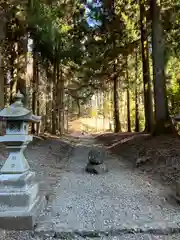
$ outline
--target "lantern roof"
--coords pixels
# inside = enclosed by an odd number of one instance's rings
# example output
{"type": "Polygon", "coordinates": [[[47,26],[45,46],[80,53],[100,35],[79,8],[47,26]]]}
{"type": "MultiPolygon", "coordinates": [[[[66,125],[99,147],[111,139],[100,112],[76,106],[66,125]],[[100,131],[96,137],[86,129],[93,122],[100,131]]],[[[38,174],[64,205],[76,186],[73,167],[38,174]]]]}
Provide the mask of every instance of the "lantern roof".
{"type": "Polygon", "coordinates": [[[17,91],[19,92],[14,96],[15,102],[9,106],[0,111],[0,119],[3,120],[18,120],[34,122],[39,122],[41,118],[41,117],[33,115],[31,110],[25,108],[22,101],[23,101],[24,97],[20,92],[21,91],[17,91]]]}

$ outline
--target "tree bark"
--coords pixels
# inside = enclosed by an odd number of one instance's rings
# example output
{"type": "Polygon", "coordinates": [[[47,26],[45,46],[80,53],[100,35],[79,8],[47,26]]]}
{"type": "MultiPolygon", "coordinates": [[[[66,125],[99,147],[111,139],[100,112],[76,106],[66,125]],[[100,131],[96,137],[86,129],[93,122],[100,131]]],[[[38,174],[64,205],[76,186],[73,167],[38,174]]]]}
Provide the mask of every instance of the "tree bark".
{"type": "Polygon", "coordinates": [[[153,70],[153,75],[154,91],[155,113],[155,125],[153,133],[155,135],[167,133],[171,133],[175,131],[175,129],[170,119],[168,109],[167,94],[166,90],[165,73],[165,46],[163,34],[163,28],[161,20],[160,6],[158,4],[156,0],[150,0],[150,9],[152,21],[152,48],[153,70]]]}
{"type": "Polygon", "coordinates": [[[19,89],[24,96],[23,102],[25,106],[26,107],[27,107],[28,101],[27,91],[26,88],[27,68],[27,53],[28,49],[27,48],[28,42],[28,38],[27,33],[24,33],[24,36],[20,37],[20,38],[17,44],[18,46],[18,50],[17,48],[18,53],[18,57],[17,62],[18,60],[17,71],[17,80],[16,91],[17,93],[19,89]]]}
{"type": "Polygon", "coordinates": [[[77,109],[78,107],[78,112],[77,117],[80,118],[81,116],[81,109],[79,99],[76,99],[77,109]]]}
{"type": "Polygon", "coordinates": [[[61,135],[64,134],[64,124],[65,126],[64,120],[65,122],[64,116],[65,118],[64,113],[64,81],[63,72],[61,68],[60,71],[60,82],[59,80],[60,87],[60,92],[59,90],[60,97],[60,104],[59,102],[60,106],[59,113],[60,126],[59,130],[61,135]]]}
{"type": "Polygon", "coordinates": [[[117,133],[121,131],[121,127],[119,113],[119,104],[118,89],[118,78],[116,70],[116,63],[114,63],[114,69],[113,73],[114,71],[113,82],[113,92],[114,108],[114,132],[117,133]]]}
{"type": "Polygon", "coordinates": [[[49,63],[47,60],[46,65],[46,109],[45,113],[46,111],[45,122],[45,127],[44,131],[50,133],[51,131],[51,115],[52,103],[51,98],[52,88],[51,90],[52,81],[50,71],[49,63]]]}
{"type": "Polygon", "coordinates": [[[52,97],[52,134],[56,134],[56,125],[57,127],[56,118],[56,97],[57,93],[56,89],[57,85],[57,65],[56,60],[54,60],[53,73],[53,82],[52,97]]]}
{"type": "Polygon", "coordinates": [[[138,55],[136,50],[135,57],[135,132],[139,132],[139,108],[138,93],[138,55]]]}
{"type": "MultiPolygon", "coordinates": [[[[4,76],[3,65],[3,61],[2,46],[0,42],[0,44],[0,111],[4,106],[4,76]]],[[[1,32],[1,28],[0,30],[1,32]]]]}
{"type": "Polygon", "coordinates": [[[143,75],[144,95],[144,103],[145,123],[145,131],[147,132],[151,132],[153,129],[153,115],[152,100],[151,83],[149,67],[149,49],[147,31],[147,24],[146,13],[144,3],[144,1],[142,0],[139,1],[140,11],[140,23],[141,39],[141,43],[142,61],[143,75]]]}
{"type": "Polygon", "coordinates": [[[126,80],[127,84],[126,88],[127,94],[127,128],[128,132],[131,132],[131,124],[130,109],[130,97],[129,86],[130,88],[129,84],[129,80],[128,67],[128,55],[126,58],[126,80]]]}
{"type": "MultiPolygon", "coordinates": [[[[33,47],[33,71],[32,88],[32,110],[33,114],[37,114],[37,100],[38,102],[37,95],[38,76],[39,78],[38,73],[38,62],[36,49],[35,44],[34,42],[33,47]]],[[[36,133],[35,125],[36,124],[32,123],[31,133],[34,134],[36,133]]]]}
{"type": "Polygon", "coordinates": [[[11,73],[10,90],[10,103],[11,105],[14,101],[14,95],[16,94],[17,90],[17,84],[18,70],[17,65],[18,67],[18,60],[17,47],[17,43],[12,42],[11,45],[12,47],[10,52],[11,56],[10,60],[11,68],[11,73]]]}
{"type": "MultiPolygon", "coordinates": [[[[5,36],[4,29],[5,24],[4,23],[4,18],[3,20],[0,16],[0,109],[1,111],[4,107],[4,75],[3,58],[3,41],[5,36]]],[[[0,135],[1,135],[5,134],[3,132],[3,124],[4,123],[0,122],[0,135]]],[[[1,11],[0,13],[1,15],[1,11]]]]}

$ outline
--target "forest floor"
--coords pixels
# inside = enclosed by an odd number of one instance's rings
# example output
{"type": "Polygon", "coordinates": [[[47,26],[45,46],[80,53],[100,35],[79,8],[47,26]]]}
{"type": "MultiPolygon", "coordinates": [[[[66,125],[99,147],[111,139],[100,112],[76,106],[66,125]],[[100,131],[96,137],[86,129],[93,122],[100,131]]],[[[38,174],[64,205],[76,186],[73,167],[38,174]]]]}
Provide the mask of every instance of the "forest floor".
{"type": "Polygon", "coordinates": [[[180,136],[172,135],[168,135],[153,137],[151,135],[142,133],[120,133],[116,134],[112,133],[107,133],[99,135],[95,137],[97,141],[102,143],[108,151],[118,156],[121,156],[124,161],[128,164],[130,168],[138,168],[142,171],[145,172],[150,179],[155,179],[164,185],[168,185],[173,189],[177,180],[180,179],[180,136]]]}

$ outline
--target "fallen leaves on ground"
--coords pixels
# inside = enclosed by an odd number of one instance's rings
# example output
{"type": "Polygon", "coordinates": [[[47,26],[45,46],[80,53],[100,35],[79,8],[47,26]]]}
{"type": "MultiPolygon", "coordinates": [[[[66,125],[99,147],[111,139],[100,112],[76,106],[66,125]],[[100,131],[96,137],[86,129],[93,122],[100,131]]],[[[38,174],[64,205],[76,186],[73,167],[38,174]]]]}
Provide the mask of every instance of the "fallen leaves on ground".
{"type": "Polygon", "coordinates": [[[172,135],[168,135],[153,137],[148,134],[140,133],[109,133],[96,136],[96,140],[104,144],[108,151],[112,153],[122,157],[130,166],[134,168],[138,166],[141,170],[147,172],[153,178],[160,180],[164,184],[168,184],[173,186],[176,181],[180,178],[180,136],[172,135]],[[139,160],[140,164],[136,164],[139,160]]]}

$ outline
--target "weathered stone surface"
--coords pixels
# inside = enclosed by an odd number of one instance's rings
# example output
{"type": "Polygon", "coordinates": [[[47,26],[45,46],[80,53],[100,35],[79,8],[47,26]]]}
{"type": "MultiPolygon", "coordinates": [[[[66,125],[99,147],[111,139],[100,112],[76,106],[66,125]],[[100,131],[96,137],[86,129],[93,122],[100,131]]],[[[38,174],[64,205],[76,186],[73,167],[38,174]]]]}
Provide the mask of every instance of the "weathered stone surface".
{"type": "Polygon", "coordinates": [[[35,174],[29,171],[30,167],[23,153],[24,149],[26,148],[28,143],[32,141],[32,136],[28,136],[28,122],[40,122],[41,117],[33,115],[31,111],[25,108],[24,108],[22,100],[23,100],[23,95],[18,92],[15,97],[15,101],[11,106],[7,107],[0,111],[0,119],[6,122],[6,133],[4,136],[0,136],[0,141],[6,144],[9,154],[4,164],[0,170],[0,228],[17,230],[32,229],[34,226],[37,218],[41,209],[44,205],[46,201],[45,197],[40,195],[39,183],[36,182],[35,174]]]}
{"type": "Polygon", "coordinates": [[[38,197],[34,203],[31,207],[31,208],[22,209],[18,208],[10,209],[10,208],[3,212],[1,210],[0,215],[0,228],[10,230],[32,230],[35,226],[37,222],[39,215],[41,211],[46,205],[47,202],[45,197],[43,196],[38,196],[38,197]]]}
{"type": "Polygon", "coordinates": [[[98,164],[95,165],[95,164],[88,163],[86,169],[87,172],[94,174],[101,174],[107,172],[108,172],[108,168],[107,167],[104,163],[100,164],[96,165],[98,164]]]}
{"type": "Polygon", "coordinates": [[[39,184],[35,180],[35,175],[33,172],[29,172],[29,173],[13,175],[7,175],[1,174],[0,177],[0,228],[21,230],[28,229],[32,229],[35,224],[36,219],[42,207],[43,209],[46,202],[47,202],[45,197],[41,196],[40,193],[39,184]]]}
{"type": "Polygon", "coordinates": [[[96,165],[101,164],[104,162],[105,153],[104,152],[102,149],[94,148],[90,150],[88,154],[88,157],[89,163],[96,165]]]}
{"type": "Polygon", "coordinates": [[[12,175],[6,174],[1,174],[0,177],[0,190],[4,190],[2,189],[7,188],[8,190],[9,186],[11,189],[11,187],[17,190],[19,188],[25,188],[30,185],[34,184],[36,177],[36,176],[35,172],[33,172],[29,171],[31,172],[26,172],[23,174],[10,174],[12,175]]]}

